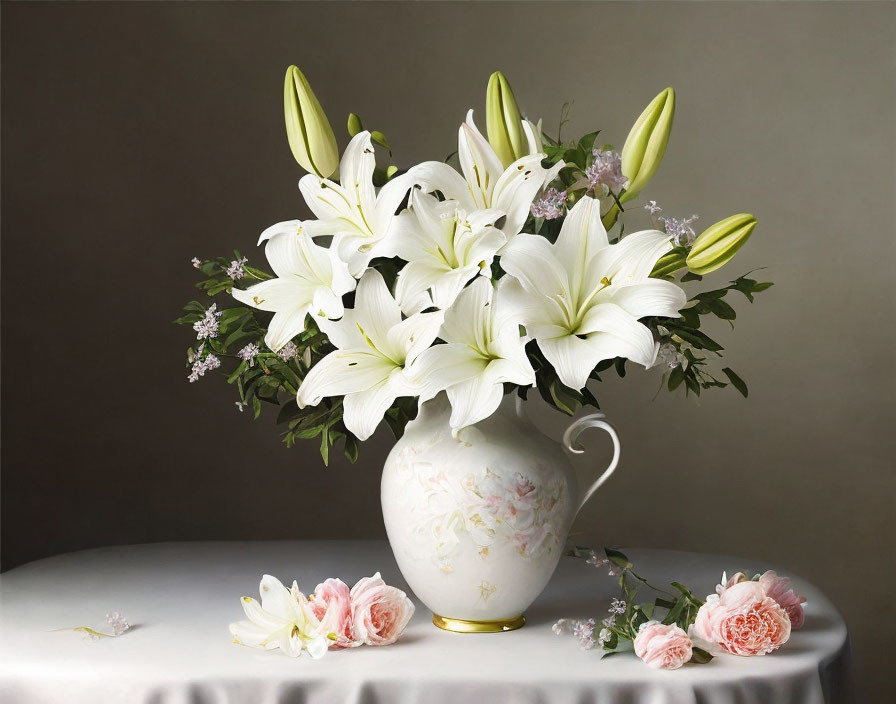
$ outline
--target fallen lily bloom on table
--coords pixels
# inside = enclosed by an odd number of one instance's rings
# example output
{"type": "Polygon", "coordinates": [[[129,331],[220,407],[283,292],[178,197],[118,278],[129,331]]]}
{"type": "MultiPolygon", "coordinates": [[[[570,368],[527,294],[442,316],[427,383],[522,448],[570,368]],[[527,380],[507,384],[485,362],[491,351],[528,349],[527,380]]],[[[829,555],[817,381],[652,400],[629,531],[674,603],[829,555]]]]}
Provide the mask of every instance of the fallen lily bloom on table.
{"type": "Polygon", "coordinates": [[[291,657],[297,657],[306,651],[314,660],[323,656],[336,635],[327,632],[313,612],[307,599],[298,589],[295,581],[289,590],[273,576],[263,575],[260,585],[261,604],[246,595],[240,600],[248,620],[230,624],[230,631],[234,638],[234,643],[267,650],[279,648],[291,657]]]}
{"type": "Polygon", "coordinates": [[[98,640],[102,638],[116,638],[122,635],[132,627],[129,623],[118,611],[106,613],[106,623],[112,628],[112,633],[106,633],[87,626],[82,626],[71,628],[55,629],[59,631],[67,631],[69,630],[84,633],[94,640],[98,640]]]}
{"type": "Polygon", "coordinates": [[[557,635],[573,633],[584,650],[597,644],[604,653],[619,653],[624,642],[631,641],[636,655],[650,667],[658,669],[677,669],[688,662],[707,663],[714,655],[725,654],[752,656],[772,653],[786,643],[792,631],[802,626],[805,597],[798,595],[789,586],[789,580],[770,570],[749,580],[741,571],[728,579],[724,573],[715,593],[700,601],[685,585],[673,581],[668,590],[654,586],[634,571],[634,566],[624,554],[612,548],[604,548],[605,558],[599,557],[594,550],[574,546],[566,553],[586,560],[588,564],[597,567],[612,566],[618,575],[623,598],[613,598],[596,640],[592,635],[595,620],[579,621],[561,619],[551,628],[557,635]],[[651,602],[637,603],[635,599],[640,587],[646,587],[660,595],[651,602]]]}
{"type": "Polygon", "coordinates": [[[317,585],[315,591],[307,597],[299,591],[296,581],[289,590],[275,577],[265,574],[260,583],[261,604],[249,597],[242,597],[241,602],[248,619],[229,625],[236,644],[269,650],[279,648],[293,658],[307,652],[314,659],[322,658],[328,649],[354,648],[360,645],[390,645],[398,639],[414,612],[414,605],[403,591],[385,583],[378,572],[371,577],[361,578],[351,590],[340,579],[330,578],[317,585]]]}

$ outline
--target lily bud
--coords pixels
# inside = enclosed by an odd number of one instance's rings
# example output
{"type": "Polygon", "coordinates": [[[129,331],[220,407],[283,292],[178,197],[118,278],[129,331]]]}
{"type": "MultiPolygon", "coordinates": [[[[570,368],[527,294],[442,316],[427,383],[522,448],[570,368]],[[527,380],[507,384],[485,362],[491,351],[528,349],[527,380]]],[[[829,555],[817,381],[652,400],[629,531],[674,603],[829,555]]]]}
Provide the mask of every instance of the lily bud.
{"type": "Polygon", "coordinates": [[[655,264],[650,276],[654,278],[662,278],[670,275],[686,267],[686,253],[680,249],[676,249],[660,257],[655,264]]]}
{"type": "Polygon", "coordinates": [[[523,129],[521,116],[511,88],[506,77],[498,70],[492,74],[488,82],[486,109],[486,124],[489,141],[505,168],[521,157],[529,154],[527,137],[523,129]]]}
{"type": "Polygon", "coordinates": [[[694,273],[702,275],[713,271],[721,267],[733,258],[739,249],[746,243],[757,223],[756,218],[750,214],[736,214],[709,227],[696,238],[686,261],[689,270],[694,273]]]}
{"type": "Polygon", "coordinates": [[[323,178],[329,177],[337,170],[339,163],[339,155],[335,136],[326,115],[302,72],[294,65],[287,68],[284,87],[284,108],[287,136],[292,153],[297,162],[307,171],[323,178]]]}
{"type": "Polygon", "coordinates": [[[623,174],[629,179],[629,185],[620,197],[621,203],[634,199],[653,176],[662,160],[666,149],[673,121],[675,104],[675,95],[672,88],[666,88],[646,107],[633,126],[627,138],[621,154],[623,174]]]}

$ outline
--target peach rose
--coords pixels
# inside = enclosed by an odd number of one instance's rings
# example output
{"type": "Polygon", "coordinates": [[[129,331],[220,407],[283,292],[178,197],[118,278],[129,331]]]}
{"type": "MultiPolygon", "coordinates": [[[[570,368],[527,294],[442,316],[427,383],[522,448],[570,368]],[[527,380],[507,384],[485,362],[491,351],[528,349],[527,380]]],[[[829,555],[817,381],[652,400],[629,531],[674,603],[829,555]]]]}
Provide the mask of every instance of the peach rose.
{"type": "Polygon", "coordinates": [[[386,585],[378,571],[374,576],[363,578],[351,589],[353,640],[370,645],[388,645],[395,642],[406,626],[414,612],[414,605],[404,592],[394,587],[386,585]]]}
{"type": "Polygon", "coordinates": [[[786,642],[790,636],[791,626],[789,616],[782,606],[767,594],[763,586],[753,581],[743,581],[726,588],[721,595],[711,595],[699,610],[691,634],[705,643],[716,646],[728,653],[745,656],[761,655],[773,652],[786,642]]]}
{"type": "MultiPolygon", "coordinates": [[[[773,569],[763,573],[756,581],[763,587],[767,594],[782,606],[789,616],[792,630],[800,629],[804,623],[803,605],[806,601],[805,597],[796,594],[792,589],[788,589],[789,579],[779,576],[773,569]]],[[[716,591],[720,596],[728,588],[738,583],[749,580],[744,573],[738,572],[726,581],[723,573],[722,583],[716,587],[716,591]]]]}
{"type": "Polygon", "coordinates": [[[348,648],[361,645],[360,641],[354,640],[352,625],[352,613],[350,591],[347,585],[339,579],[330,578],[318,585],[310,598],[310,603],[313,613],[320,621],[325,633],[332,633],[336,634],[336,640],[331,644],[330,648],[348,648]]]}
{"type": "Polygon", "coordinates": [[[789,583],[788,579],[777,575],[775,571],[770,570],[765,572],[759,577],[758,582],[765,590],[768,596],[772,598],[782,606],[789,616],[792,629],[800,629],[804,623],[804,614],[803,605],[806,601],[805,597],[796,594],[793,590],[788,588],[789,583]]]}
{"type": "Polygon", "coordinates": [[[649,667],[656,669],[677,669],[690,660],[692,655],[692,643],[686,632],[677,625],[665,625],[656,621],[650,621],[641,625],[634,641],[634,649],[637,656],[649,667]]]}

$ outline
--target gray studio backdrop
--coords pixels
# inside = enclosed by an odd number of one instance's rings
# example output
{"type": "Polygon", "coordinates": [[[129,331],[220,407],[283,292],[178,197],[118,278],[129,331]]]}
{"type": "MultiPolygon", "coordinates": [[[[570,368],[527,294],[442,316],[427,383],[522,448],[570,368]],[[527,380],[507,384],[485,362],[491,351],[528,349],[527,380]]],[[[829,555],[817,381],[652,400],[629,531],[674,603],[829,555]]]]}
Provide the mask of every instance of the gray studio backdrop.
{"type": "MultiPolygon", "coordinates": [[[[378,500],[379,471],[392,441],[385,426],[367,443],[354,467],[338,458],[325,469],[313,442],[287,450],[270,418],[254,422],[236,409],[234,391],[216,377],[188,385],[182,356],[192,334],[170,323],[193,292],[192,256],[211,257],[239,247],[261,264],[256,235],[273,222],[307,215],[295,185],[301,173],[288,151],[282,122],[281,77],[289,62],[303,67],[345,144],[344,119],[353,110],[390,138],[398,164],[443,157],[455,149],[456,129],[469,106],[483,114],[485,81],[496,67],[507,73],[526,112],[555,130],[561,104],[573,101],[567,135],[603,129],[601,140],[621,145],[634,118],[659,89],[674,85],[679,99],[675,127],[663,166],[645,193],[676,215],[699,213],[703,226],[742,210],[755,213],[760,223],[749,245],[714,283],[755,268],[776,285],[751,305],[735,296],[737,329],[713,328],[752,391],[747,402],[730,388],[695,399],[656,393],[660,373],[636,371],[593,388],[622,439],[623,461],[618,473],[583,512],[574,528],[580,543],[654,546],[740,555],[780,564],[820,585],[840,605],[852,630],[864,702],[890,677],[875,661],[893,625],[894,403],[894,107],[894,4],[875,4],[560,4],[3,3],[2,10],[3,400],[2,557],[4,569],[56,553],[107,544],[196,539],[373,538],[384,536],[378,500]]],[[[542,405],[530,404],[545,430],[559,436],[566,421],[542,405]]],[[[608,450],[594,438],[592,462],[605,462],[608,450]]]]}

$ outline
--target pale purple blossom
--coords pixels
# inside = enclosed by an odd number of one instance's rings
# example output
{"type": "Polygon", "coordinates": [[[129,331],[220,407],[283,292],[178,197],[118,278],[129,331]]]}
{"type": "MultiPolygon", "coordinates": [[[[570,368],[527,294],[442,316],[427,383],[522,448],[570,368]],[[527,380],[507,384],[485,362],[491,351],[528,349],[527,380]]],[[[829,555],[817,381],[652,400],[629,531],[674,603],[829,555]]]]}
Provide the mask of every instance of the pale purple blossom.
{"type": "Polygon", "coordinates": [[[130,625],[126,619],[117,611],[108,613],[106,613],[106,622],[111,626],[114,636],[120,636],[130,628],[130,625]]]}
{"type": "Polygon", "coordinates": [[[552,627],[552,631],[557,635],[561,635],[571,633],[573,626],[573,622],[569,619],[562,618],[557,621],[552,627]]]}
{"type": "Polygon", "coordinates": [[[697,221],[698,217],[695,213],[689,217],[680,219],[665,217],[657,218],[664,223],[665,232],[671,236],[673,243],[677,246],[690,246],[696,238],[696,234],[692,226],[693,222],[697,221]]]}
{"type": "Polygon", "coordinates": [[[213,303],[205,312],[204,318],[194,323],[193,328],[197,333],[197,339],[202,340],[217,337],[219,326],[219,319],[223,313],[217,311],[217,303],[213,303]]]}
{"type": "Polygon", "coordinates": [[[554,188],[549,188],[540,199],[534,202],[531,206],[531,212],[534,217],[549,220],[557,219],[563,216],[567,194],[567,191],[558,191],[554,188]]]}
{"type": "Polygon", "coordinates": [[[611,615],[602,619],[601,623],[605,628],[609,628],[615,626],[616,617],[615,615],[611,615]]]}
{"type": "Polygon", "coordinates": [[[230,266],[225,271],[228,276],[233,280],[238,280],[244,278],[245,274],[244,267],[248,260],[245,256],[240,259],[231,261],[230,266]]]}
{"type": "Polygon", "coordinates": [[[611,192],[617,193],[628,184],[628,180],[622,172],[621,156],[616,152],[608,150],[604,151],[596,147],[592,152],[594,159],[593,163],[586,169],[585,174],[591,189],[600,188],[604,194],[611,192]]]}
{"type": "Polygon", "coordinates": [[[626,610],[626,602],[617,598],[613,598],[610,605],[609,612],[612,614],[624,614],[626,610]]]}
{"type": "Polygon", "coordinates": [[[242,360],[248,363],[249,367],[253,366],[255,357],[259,354],[260,350],[258,345],[255,343],[249,343],[237,352],[237,356],[242,360]]]}
{"type": "Polygon", "coordinates": [[[280,349],[277,353],[284,361],[289,361],[289,360],[298,356],[298,350],[296,344],[290,341],[280,349]]]}
{"type": "Polygon", "coordinates": [[[194,268],[199,268],[201,265],[201,260],[196,257],[191,258],[191,262],[194,268]]]}
{"type": "Polygon", "coordinates": [[[194,358],[190,375],[188,377],[189,383],[194,383],[207,372],[220,367],[221,363],[218,357],[213,354],[209,354],[203,358],[197,357],[194,358]]]}
{"type": "Polygon", "coordinates": [[[657,213],[662,212],[662,207],[658,206],[656,200],[650,200],[643,208],[648,211],[654,217],[657,213]]]}
{"type": "Polygon", "coordinates": [[[658,359],[671,370],[681,366],[682,360],[682,355],[679,353],[677,348],[672,343],[666,342],[661,345],[658,352],[658,359]]]}
{"type": "Polygon", "coordinates": [[[605,557],[600,557],[596,552],[592,551],[591,555],[586,561],[586,563],[596,568],[601,568],[608,565],[610,561],[605,557]]]}
{"type": "Polygon", "coordinates": [[[595,642],[593,635],[595,624],[594,618],[583,621],[577,621],[574,626],[572,632],[575,637],[579,640],[580,647],[585,651],[594,647],[595,642]]]}
{"type": "Polygon", "coordinates": [[[608,568],[608,576],[614,577],[622,574],[622,568],[614,564],[610,564],[608,568]]]}

